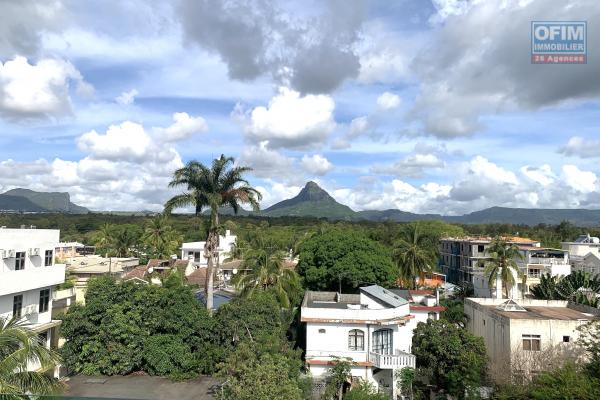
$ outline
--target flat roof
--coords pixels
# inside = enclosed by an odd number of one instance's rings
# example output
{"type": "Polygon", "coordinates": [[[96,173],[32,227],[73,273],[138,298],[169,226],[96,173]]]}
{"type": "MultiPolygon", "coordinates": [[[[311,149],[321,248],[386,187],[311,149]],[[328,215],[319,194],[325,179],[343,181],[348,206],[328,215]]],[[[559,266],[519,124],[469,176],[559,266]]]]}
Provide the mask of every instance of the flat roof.
{"type": "Polygon", "coordinates": [[[360,294],[340,294],[333,292],[307,291],[302,306],[302,307],[332,309],[347,309],[349,305],[360,305],[360,294]]]}
{"type": "Polygon", "coordinates": [[[566,321],[589,320],[593,320],[595,316],[566,307],[534,306],[522,306],[526,311],[505,311],[497,309],[497,305],[483,305],[487,310],[510,319],[521,319],[526,320],[530,319],[541,320],[562,320],[566,321]]]}

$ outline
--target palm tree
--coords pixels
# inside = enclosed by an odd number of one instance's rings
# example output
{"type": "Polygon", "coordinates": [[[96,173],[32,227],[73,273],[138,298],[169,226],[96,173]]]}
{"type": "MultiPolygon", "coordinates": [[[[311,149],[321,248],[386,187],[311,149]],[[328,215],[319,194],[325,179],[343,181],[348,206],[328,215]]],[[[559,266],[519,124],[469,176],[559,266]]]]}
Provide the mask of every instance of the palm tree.
{"type": "Polygon", "coordinates": [[[250,204],[254,210],[259,210],[259,202],[262,198],[261,194],[246,181],[243,177],[245,173],[252,169],[241,166],[234,166],[234,159],[221,154],[220,158],[214,159],[210,168],[197,161],[190,161],[182,168],[175,171],[169,187],[184,187],[187,192],[175,196],[165,203],[165,212],[169,213],[176,208],[194,206],[196,217],[206,208],[210,210],[210,226],[204,252],[207,259],[207,281],[205,286],[207,307],[210,311],[213,306],[213,293],[214,267],[215,257],[218,265],[219,227],[219,207],[229,205],[236,215],[242,204],[250,204]]]}
{"type": "Polygon", "coordinates": [[[139,237],[130,229],[126,226],[119,229],[115,230],[113,238],[114,250],[118,258],[119,257],[129,257],[132,253],[132,249],[137,245],[139,237]]]}
{"type": "Polygon", "coordinates": [[[290,294],[296,292],[300,286],[300,280],[298,275],[294,270],[285,267],[285,262],[286,254],[282,251],[270,252],[262,249],[258,250],[251,249],[246,252],[246,256],[244,262],[244,267],[251,272],[237,275],[234,284],[240,291],[242,297],[249,297],[256,289],[265,290],[272,288],[275,292],[280,303],[284,308],[289,308],[291,304],[290,294]]]}
{"type": "Polygon", "coordinates": [[[515,284],[515,275],[522,277],[522,274],[517,265],[516,260],[523,258],[517,245],[508,242],[500,236],[493,239],[488,249],[486,249],[486,254],[490,255],[490,260],[486,262],[485,273],[488,274],[488,285],[490,289],[495,286],[496,280],[499,274],[505,293],[508,299],[510,290],[515,284]]]}
{"type": "Polygon", "coordinates": [[[113,225],[107,223],[102,225],[98,232],[94,236],[94,242],[97,247],[105,251],[105,257],[108,258],[111,254],[114,249],[114,233],[115,229],[113,225]]]}
{"type": "Polygon", "coordinates": [[[45,347],[38,337],[38,333],[26,327],[24,323],[14,318],[10,320],[0,317],[0,391],[3,395],[14,396],[26,394],[41,395],[49,395],[59,392],[63,386],[59,381],[51,377],[44,372],[60,362],[58,354],[52,350],[45,347]],[[28,371],[27,366],[32,363],[41,365],[40,371],[28,371]]]}
{"type": "Polygon", "coordinates": [[[168,216],[165,214],[159,214],[150,220],[146,226],[142,239],[144,243],[150,250],[150,256],[154,258],[166,258],[174,254],[182,241],[182,237],[169,225],[168,216]]]}
{"type": "Polygon", "coordinates": [[[396,243],[394,247],[392,256],[399,270],[399,277],[403,283],[408,284],[414,289],[417,287],[417,278],[420,277],[422,281],[426,272],[432,271],[436,261],[436,254],[433,248],[429,237],[421,234],[419,224],[411,224],[396,243]]]}

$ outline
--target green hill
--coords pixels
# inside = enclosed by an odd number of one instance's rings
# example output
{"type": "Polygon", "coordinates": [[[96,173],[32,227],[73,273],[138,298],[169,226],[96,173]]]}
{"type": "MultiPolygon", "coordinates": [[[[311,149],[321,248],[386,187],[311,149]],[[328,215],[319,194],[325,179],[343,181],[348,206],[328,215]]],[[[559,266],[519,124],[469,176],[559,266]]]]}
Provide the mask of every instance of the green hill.
{"type": "Polygon", "coordinates": [[[310,181],[305,186],[294,198],[284,200],[269,207],[261,212],[260,215],[272,217],[288,216],[309,217],[324,218],[340,220],[351,220],[355,218],[356,213],[349,207],[339,203],[324,190],[314,182],[310,181]]]}
{"type": "Polygon", "coordinates": [[[36,212],[52,212],[76,214],[82,214],[90,212],[87,208],[75,204],[71,202],[69,193],[63,192],[38,192],[27,189],[18,188],[7,191],[1,195],[3,201],[0,205],[0,210],[9,211],[36,212]]]}

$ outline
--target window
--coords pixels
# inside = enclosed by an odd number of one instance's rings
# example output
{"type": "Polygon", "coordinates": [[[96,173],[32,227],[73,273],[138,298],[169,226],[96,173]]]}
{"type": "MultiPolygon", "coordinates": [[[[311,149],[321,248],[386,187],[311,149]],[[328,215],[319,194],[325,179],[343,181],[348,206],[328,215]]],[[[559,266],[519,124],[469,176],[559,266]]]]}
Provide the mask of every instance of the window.
{"type": "Polygon", "coordinates": [[[354,329],[349,331],[348,340],[348,346],[349,350],[354,351],[363,351],[364,349],[364,333],[362,330],[354,329]]]}
{"type": "Polygon", "coordinates": [[[373,332],[373,352],[380,354],[389,355],[393,354],[393,331],[390,329],[383,329],[373,332]]]}
{"type": "Polygon", "coordinates": [[[15,295],[13,298],[13,317],[18,318],[20,318],[22,314],[23,295],[15,295]]]}
{"type": "Polygon", "coordinates": [[[570,336],[563,336],[563,342],[565,343],[569,343],[570,341],[570,336]]]}
{"type": "Polygon", "coordinates": [[[435,312],[428,312],[428,320],[436,320],[437,318],[437,313],[435,312]]]}
{"type": "Polygon", "coordinates": [[[322,334],[326,333],[326,330],[322,328],[318,330],[318,333],[322,334]]]}
{"type": "Polygon", "coordinates": [[[202,253],[198,252],[194,252],[194,262],[200,262],[200,254],[202,253]]]}
{"type": "Polygon", "coordinates": [[[47,331],[40,333],[38,336],[39,341],[45,346],[47,345],[48,337],[48,331],[47,331]]]}
{"type": "Polygon", "coordinates": [[[522,335],[523,350],[530,351],[540,351],[541,347],[541,339],[540,335],[522,335]]]}
{"type": "Polygon", "coordinates": [[[25,265],[25,252],[16,252],[15,257],[15,270],[23,270],[25,265]]]}
{"type": "Polygon", "coordinates": [[[48,311],[49,307],[50,291],[49,289],[45,289],[40,291],[39,308],[39,313],[43,313],[48,311]]]}
{"type": "Polygon", "coordinates": [[[478,253],[484,253],[485,250],[484,245],[478,245],[478,253]]]}
{"type": "Polygon", "coordinates": [[[53,257],[53,251],[51,250],[46,250],[45,253],[45,266],[50,266],[52,265],[53,257]]]}

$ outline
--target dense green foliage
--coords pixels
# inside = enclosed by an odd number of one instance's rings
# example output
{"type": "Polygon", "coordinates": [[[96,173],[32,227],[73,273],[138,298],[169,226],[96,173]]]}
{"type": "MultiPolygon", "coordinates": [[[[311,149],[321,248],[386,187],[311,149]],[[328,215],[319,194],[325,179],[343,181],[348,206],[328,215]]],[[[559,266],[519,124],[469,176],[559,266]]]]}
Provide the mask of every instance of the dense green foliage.
{"type": "Polygon", "coordinates": [[[418,375],[427,380],[440,390],[444,390],[460,399],[464,397],[465,390],[473,389],[481,385],[484,379],[487,359],[483,338],[474,336],[464,329],[453,323],[442,320],[431,320],[426,323],[419,323],[413,333],[412,352],[416,357],[418,375]]]}
{"type": "Polygon", "coordinates": [[[397,271],[392,262],[389,249],[359,233],[337,229],[332,229],[316,233],[302,244],[300,252],[300,261],[298,265],[298,272],[305,280],[306,286],[312,290],[337,290],[341,287],[342,292],[352,292],[361,284],[378,284],[384,286],[388,286],[394,282],[397,277],[397,271]]]}
{"type": "Polygon", "coordinates": [[[390,398],[386,394],[380,393],[370,384],[362,380],[358,385],[344,395],[343,400],[387,400],[390,398]]]}
{"type": "Polygon", "coordinates": [[[26,323],[15,319],[9,320],[0,316],[0,398],[12,399],[25,393],[36,395],[47,395],[57,393],[63,388],[62,384],[50,375],[45,373],[60,363],[60,357],[54,350],[48,349],[40,339],[38,333],[29,328],[26,323]],[[28,363],[37,363],[41,366],[39,371],[28,371],[28,363]]]}
{"type": "Polygon", "coordinates": [[[128,282],[118,284],[108,276],[89,281],[85,306],[79,305],[72,306],[61,325],[61,333],[67,340],[62,352],[65,363],[73,371],[91,375],[104,374],[108,375],[123,374],[139,371],[160,375],[166,374],[177,378],[193,376],[211,368],[212,359],[206,357],[212,348],[214,322],[189,289],[183,286],[161,287],[150,285],[138,285],[128,282]]]}
{"type": "Polygon", "coordinates": [[[393,249],[393,258],[398,270],[399,277],[405,286],[416,289],[419,277],[423,281],[425,273],[433,271],[437,262],[437,244],[431,238],[426,235],[422,234],[420,224],[416,223],[409,225],[407,230],[400,237],[393,249]]]}
{"type": "Polygon", "coordinates": [[[540,283],[532,287],[531,291],[535,298],[549,300],[569,300],[597,307],[598,303],[596,295],[600,294],[600,278],[584,271],[575,271],[564,277],[552,276],[545,274],[540,277],[540,283]]]}

